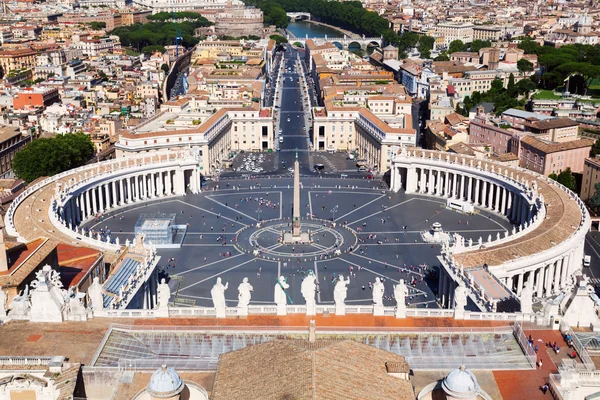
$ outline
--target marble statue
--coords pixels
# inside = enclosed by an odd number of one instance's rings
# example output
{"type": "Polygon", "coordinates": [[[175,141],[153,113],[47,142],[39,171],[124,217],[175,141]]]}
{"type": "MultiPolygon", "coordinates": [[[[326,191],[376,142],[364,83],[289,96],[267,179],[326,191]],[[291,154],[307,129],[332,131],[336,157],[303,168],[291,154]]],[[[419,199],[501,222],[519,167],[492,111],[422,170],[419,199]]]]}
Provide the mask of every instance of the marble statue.
{"type": "Polygon", "coordinates": [[[12,301],[10,305],[10,309],[9,316],[14,317],[24,317],[28,316],[30,310],[29,287],[30,286],[26,285],[25,290],[20,292],[19,295],[15,296],[12,301]]]}
{"type": "Polygon", "coordinates": [[[375,280],[375,283],[373,284],[372,293],[373,303],[377,306],[382,306],[383,304],[383,296],[385,289],[383,284],[380,278],[376,276],[375,280]]]}
{"type": "Polygon", "coordinates": [[[238,287],[238,303],[237,308],[247,308],[249,304],[251,297],[251,293],[253,289],[252,285],[248,283],[248,278],[244,277],[242,283],[238,287]]]}
{"type": "Polygon", "coordinates": [[[307,315],[315,315],[315,310],[316,302],[315,298],[316,288],[316,278],[311,269],[308,274],[304,278],[301,284],[301,292],[306,302],[307,315]]]}
{"type": "Polygon", "coordinates": [[[345,300],[347,296],[347,286],[350,282],[350,279],[344,279],[344,276],[340,274],[336,283],[334,290],[334,300],[336,308],[345,306],[345,300]]]}
{"type": "Polygon", "coordinates": [[[5,292],[1,289],[0,290],[0,318],[5,317],[7,313],[6,306],[7,297],[5,292]]]}
{"type": "Polygon", "coordinates": [[[285,278],[282,276],[280,276],[277,281],[274,288],[274,300],[277,306],[277,315],[286,315],[287,296],[285,290],[290,287],[286,282],[285,278]]]}
{"type": "Polygon", "coordinates": [[[68,294],[68,300],[67,304],[68,310],[68,319],[72,321],[87,321],[87,313],[85,308],[80,299],[85,296],[85,293],[75,293],[70,287],[68,294]]]}
{"type": "Polygon", "coordinates": [[[171,296],[171,292],[170,288],[166,282],[165,278],[162,278],[160,283],[157,287],[157,304],[158,308],[167,308],[171,296]]]}
{"type": "Polygon", "coordinates": [[[90,302],[91,307],[93,311],[102,311],[104,308],[104,301],[102,289],[102,286],[99,281],[99,277],[94,277],[92,285],[88,289],[88,295],[90,302]]]}
{"type": "Polygon", "coordinates": [[[397,304],[396,313],[396,318],[402,318],[406,317],[406,297],[408,294],[408,288],[405,283],[404,279],[400,279],[399,283],[394,286],[394,296],[397,304]]]}
{"type": "Polygon", "coordinates": [[[42,269],[36,272],[36,279],[31,282],[31,287],[35,288],[31,291],[30,301],[31,305],[30,312],[30,317],[32,322],[62,322],[68,313],[70,294],[64,289],[60,278],[60,274],[49,265],[45,265],[42,269]]]}
{"type": "Polygon", "coordinates": [[[531,314],[533,311],[533,290],[527,282],[521,291],[519,298],[521,306],[521,313],[526,314],[531,314]]]}
{"type": "Polygon", "coordinates": [[[216,283],[211,290],[211,295],[214,306],[216,310],[216,314],[217,318],[225,318],[225,312],[226,304],[224,292],[228,287],[228,282],[224,285],[221,283],[222,279],[218,276],[216,283]]]}
{"type": "Polygon", "coordinates": [[[467,290],[465,286],[461,283],[455,288],[454,297],[454,309],[457,311],[464,311],[467,304],[467,290]]]}

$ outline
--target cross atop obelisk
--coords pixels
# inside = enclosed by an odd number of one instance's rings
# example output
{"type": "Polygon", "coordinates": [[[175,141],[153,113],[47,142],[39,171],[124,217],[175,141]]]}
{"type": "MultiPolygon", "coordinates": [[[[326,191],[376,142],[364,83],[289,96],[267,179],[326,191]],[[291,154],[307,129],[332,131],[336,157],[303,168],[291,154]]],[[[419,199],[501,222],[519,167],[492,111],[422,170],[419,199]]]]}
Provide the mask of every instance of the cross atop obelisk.
{"type": "Polygon", "coordinates": [[[292,236],[296,238],[301,236],[300,215],[300,188],[299,167],[298,154],[296,151],[296,159],[294,165],[294,181],[293,204],[293,213],[292,236]]]}

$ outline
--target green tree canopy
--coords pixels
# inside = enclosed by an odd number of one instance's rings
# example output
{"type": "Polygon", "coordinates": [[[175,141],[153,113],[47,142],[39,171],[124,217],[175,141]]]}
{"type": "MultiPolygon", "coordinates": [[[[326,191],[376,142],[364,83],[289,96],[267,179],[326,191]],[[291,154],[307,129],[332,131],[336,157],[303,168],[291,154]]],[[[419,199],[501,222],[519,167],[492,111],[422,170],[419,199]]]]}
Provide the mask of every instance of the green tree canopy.
{"type": "Polygon", "coordinates": [[[534,68],[533,63],[532,63],[526,59],[523,58],[517,61],[517,67],[520,72],[529,72],[534,70],[534,68]]]}
{"type": "Polygon", "coordinates": [[[572,173],[571,169],[569,167],[559,173],[556,180],[563,185],[569,189],[575,193],[577,189],[576,180],[572,173]]]}
{"type": "Polygon", "coordinates": [[[470,47],[470,51],[473,52],[479,52],[480,49],[484,48],[491,47],[491,42],[488,40],[484,40],[476,39],[471,43],[470,47]]]}
{"type": "Polygon", "coordinates": [[[58,135],[54,138],[44,138],[35,140],[16,153],[13,163],[13,169],[16,175],[28,183],[42,176],[52,176],[67,170],[81,166],[94,154],[94,147],[90,140],[89,136],[84,134],[66,134],[64,135],[58,135]]]}
{"type": "Polygon", "coordinates": [[[450,59],[446,51],[442,51],[434,60],[435,61],[449,61],[450,59]]]}
{"type": "Polygon", "coordinates": [[[600,183],[596,183],[594,187],[595,187],[595,192],[593,196],[589,199],[589,203],[593,210],[597,212],[600,207],[600,183]]]}
{"type": "Polygon", "coordinates": [[[449,45],[448,50],[448,54],[453,54],[451,53],[465,51],[467,50],[467,46],[465,45],[463,41],[457,39],[457,40],[452,41],[449,45]]]}
{"type": "Polygon", "coordinates": [[[435,38],[425,35],[423,35],[419,37],[418,44],[418,49],[420,53],[421,58],[423,59],[427,59],[431,58],[431,51],[433,48],[435,42],[435,38]]]}
{"type": "Polygon", "coordinates": [[[88,23],[88,25],[92,28],[90,29],[96,30],[105,29],[106,27],[106,22],[93,21],[88,23]]]}
{"type": "Polygon", "coordinates": [[[275,40],[276,44],[287,43],[288,43],[288,40],[284,37],[280,35],[272,35],[271,34],[270,39],[275,40]]]}

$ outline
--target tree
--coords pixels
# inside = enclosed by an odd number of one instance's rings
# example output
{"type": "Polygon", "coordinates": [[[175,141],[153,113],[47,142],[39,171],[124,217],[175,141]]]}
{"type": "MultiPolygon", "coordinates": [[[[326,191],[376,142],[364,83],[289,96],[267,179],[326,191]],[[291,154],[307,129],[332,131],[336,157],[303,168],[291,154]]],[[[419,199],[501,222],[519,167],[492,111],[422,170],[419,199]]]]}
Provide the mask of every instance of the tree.
{"type": "Polygon", "coordinates": [[[600,139],[597,139],[590,151],[590,157],[592,158],[596,157],[596,155],[600,154],[600,139]]]}
{"type": "Polygon", "coordinates": [[[507,94],[512,97],[515,96],[516,92],[515,79],[513,73],[511,73],[509,77],[509,80],[507,86],[507,94]]]}
{"type": "Polygon", "coordinates": [[[557,181],[569,189],[574,192],[576,192],[577,188],[576,184],[576,180],[572,173],[570,168],[568,166],[565,170],[560,172],[557,178],[557,181]]]}
{"type": "Polygon", "coordinates": [[[517,61],[517,67],[518,69],[521,73],[533,71],[534,69],[533,63],[532,63],[526,59],[523,58],[517,61]]]}
{"type": "Polygon", "coordinates": [[[488,40],[484,40],[476,39],[471,43],[470,47],[470,51],[473,52],[479,52],[480,49],[484,48],[491,47],[491,42],[488,40]]]}
{"type": "Polygon", "coordinates": [[[450,60],[446,51],[442,51],[434,60],[435,61],[448,61],[450,60]]]}
{"type": "Polygon", "coordinates": [[[593,196],[589,199],[589,203],[592,208],[597,212],[597,211],[600,207],[600,183],[596,183],[594,187],[595,187],[595,192],[593,196]]]}
{"type": "Polygon", "coordinates": [[[457,39],[453,41],[449,44],[448,51],[449,54],[456,52],[466,51],[467,47],[462,41],[457,39]]]}
{"type": "Polygon", "coordinates": [[[518,45],[518,47],[523,50],[524,50],[525,54],[536,54],[537,51],[539,47],[540,47],[538,43],[530,38],[524,38],[518,45]]]}
{"type": "Polygon", "coordinates": [[[66,134],[64,135],[59,135],[54,138],[45,138],[35,140],[16,153],[13,163],[13,169],[16,175],[28,183],[42,176],[52,176],[67,170],[81,166],[94,154],[94,147],[90,140],[89,136],[82,134],[66,134]]]}
{"type": "Polygon", "coordinates": [[[167,75],[169,72],[169,68],[168,64],[164,63],[161,66],[161,70],[163,70],[167,75]]]}
{"type": "Polygon", "coordinates": [[[425,35],[419,37],[418,44],[418,49],[420,53],[421,58],[423,59],[427,59],[431,58],[431,51],[433,48],[435,42],[435,38],[425,35]]]}
{"type": "Polygon", "coordinates": [[[106,27],[106,22],[93,21],[88,23],[91,29],[96,30],[105,29],[106,27]]]}
{"type": "Polygon", "coordinates": [[[276,44],[287,43],[288,43],[288,40],[284,37],[280,35],[270,35],[270,39],[275,40],[276,44]]]}

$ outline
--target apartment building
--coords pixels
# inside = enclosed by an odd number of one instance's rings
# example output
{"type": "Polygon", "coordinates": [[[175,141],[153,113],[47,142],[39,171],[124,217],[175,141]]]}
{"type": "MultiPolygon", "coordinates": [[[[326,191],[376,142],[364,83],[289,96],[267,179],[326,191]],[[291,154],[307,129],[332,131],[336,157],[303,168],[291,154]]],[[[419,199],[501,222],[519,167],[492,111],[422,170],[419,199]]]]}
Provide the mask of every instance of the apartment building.
{"type": "Polygon", "coordinates": [[[36,52],[28,48],[21,49],[0,51],[0,77],[2,77],[10,71],[33,67],[36,63],[36,52]]]}
{"type": "Polygon", "coordinates": [[[474,25],[473,28],[473,40],[483,40],[481,41],[487,40],[493,42],[499,41],[502,36],[502,29],[498,27],[486,25],[474,25]]]}
{"type": "Polygon", "coordinates": [[[555,143],[536,138],[535,136],[530,135],[521,137],[519,155],[519,165],[520,167],[532,170],[546,176],[553,173],[557,174],[569,167],[573,173],[583,173],[585,160],[589,155],[591,148],[594,143],[593,139],[579,139],[566,142],[561,142],[555,143]]]}
{"type": "Polygon", "coordinates": [[[460,40],[465,43],[471,43],[473,40],[473,31],[474,25],[470,23],[438,23],[435,27],[435,35],[444,37],[444,45],[448,46],[452,41],[456,40],[460,40]]]}

